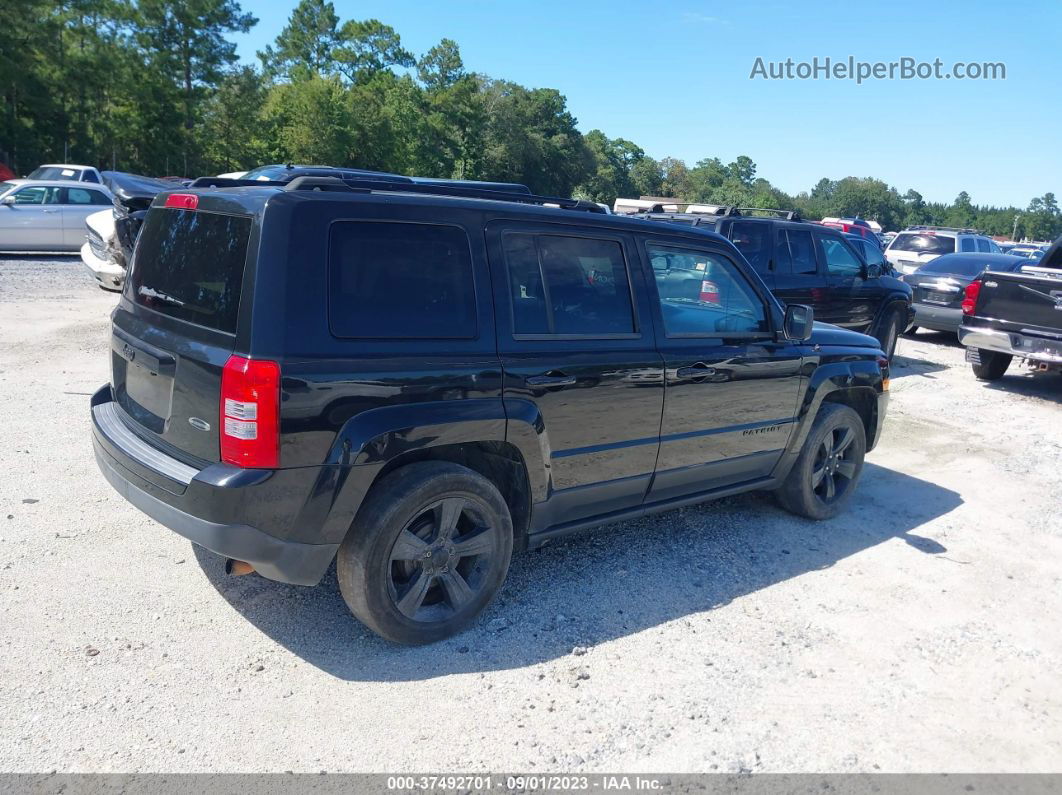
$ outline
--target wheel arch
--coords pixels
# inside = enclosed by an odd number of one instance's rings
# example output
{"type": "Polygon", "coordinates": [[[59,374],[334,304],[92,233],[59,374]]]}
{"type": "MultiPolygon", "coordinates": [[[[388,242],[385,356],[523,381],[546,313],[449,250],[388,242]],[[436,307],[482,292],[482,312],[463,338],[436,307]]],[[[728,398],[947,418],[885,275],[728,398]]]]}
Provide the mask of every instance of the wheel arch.
{"type": "Polygon", "coordinates": [[[505,406],[500,399],[472,399],[391,406],[360,413],[346,422],[335,438],[316,488],[333,496],[324,522],[323,541],[338,543],[344,538],[371,489],[383,477],[408,464],[424,461],[451,461],[477,472],[491,480],[505,499],[512,516],[516,547],[525,545],[532,503],[536,500],[536,489],[544,494],[546,476],[535,429],[526,422],[507,420],[505,406]],[[516,430],[507,440],[507,428],[516,430]]]}

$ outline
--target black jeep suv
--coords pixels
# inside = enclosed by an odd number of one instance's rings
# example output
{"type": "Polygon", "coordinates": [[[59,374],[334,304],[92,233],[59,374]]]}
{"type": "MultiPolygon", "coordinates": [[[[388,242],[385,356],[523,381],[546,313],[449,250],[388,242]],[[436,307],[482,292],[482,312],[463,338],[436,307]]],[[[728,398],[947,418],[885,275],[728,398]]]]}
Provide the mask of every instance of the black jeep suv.
{"type": "Polygon", "coordinates": [[[780,306],[732,243],[714,233],[604,214],[591,203],[469,186],[305,178],[280,186],[211,188],[160,194],[149,212],[113,322],[110,381],[91,398],[95,453],[102,473],[127,500],[174,531],[230,560],[231,567],[289,583],[316,585],[336,557],[340,590],[355,615],[382,636],[404,643],[430,642],[453,634],[480,612],[502,586],[513,551],[589,527],[753,489],[774,489],[782,506],[811,519],[833,517],[851,497],[866,453],[879,439],[888,396],[888,364],[875,338],[818,323],[805,305],[780,306]]]}
{"type": "Polygon", "coordinates": [[[840,230],[802,220],[795,211],[754,208],[718,207],[714,213],[647,213],[641,217],[713,230],[732,241],[775,295],[785,303],[798,303],[813,306],[816,319],[875,336],[891,360],[898,338],[913,322],[912,289],[891,273],[878,247],[875,254],[850,241],[840,230]]]}

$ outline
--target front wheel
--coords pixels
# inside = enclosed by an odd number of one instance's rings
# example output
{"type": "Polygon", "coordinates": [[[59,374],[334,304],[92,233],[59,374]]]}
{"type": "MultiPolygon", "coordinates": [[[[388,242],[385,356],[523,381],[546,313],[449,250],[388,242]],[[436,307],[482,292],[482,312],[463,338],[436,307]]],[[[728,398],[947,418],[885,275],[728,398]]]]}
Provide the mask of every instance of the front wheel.
{"type": "Polygon", "coordinates": [[[973,362],[972,367],[975,377],[980,380],[989,381],[998,380],[1004,375],[1012,360],[1012,355],[977,348],[977,361],[973,362]]]}
{"type": "Polygon", "coordinates": [[[809,518],[819,520],[831,518],[839,514],[851,499],[863,466],[866,449],[866,437],[862,419],[856,411],[849,406],[835,403],[826,403],[822,406],[797,460],[783,484],[775,494],[781,506],[794,513],[809,518]]]}
{"type": "Polygon", "coordinates": [[[875,335],[879,343],[887,358],[891,361],[893,357],[897,343],[897,339],[901,331],[900,327],[901,321],[899,313],[892,309],[883,319],[879,332],[875,335]]]}
{"type": "Polygon", "coordinates": [[[340,591],[353,614],[376,633],[394,642],[413,645],[434,642],[453,635],[470,623],[496,595],[507,574],[514,542],[511,515],[500,492],[487,478],[465,467],[450,462],[423,462],[407,465],[390,474],[373,487],[339,549],[337,567],[340,591]]]}

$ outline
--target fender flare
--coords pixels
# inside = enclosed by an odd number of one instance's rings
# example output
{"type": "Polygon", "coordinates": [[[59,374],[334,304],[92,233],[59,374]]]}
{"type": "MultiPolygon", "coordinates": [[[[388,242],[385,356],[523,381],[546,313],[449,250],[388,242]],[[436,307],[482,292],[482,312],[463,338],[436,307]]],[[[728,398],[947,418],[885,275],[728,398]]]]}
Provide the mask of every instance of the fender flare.
{"type": "Polygon", "coordinates": [[[328,543],[341,542],[370,488],[383,468],[396,459],[409,453],[442,446],[478,442],[508,442],[515,447],[523,459],[533,502],[543,499],[548,485],[547,458],[543,456],[544,423],[536,407],[527,401],[503,401],[500,397],[427,402],[388,406],[359,413],[347,421],[338,432],[313,488],[314,497],[308,501],[299,520],[322,527],[322,540],[328,543]],[[507,417],[507,409],[515,411],[518,417],[507,417]]]}
{"type": "Polygon", "coordinates": [[[870,327],[866,333],[872,336],[876,336],[882,321],[888,313],[902,308],[904,327],[899,333],[903,333],[906,329],[913,312],[911,302],[907,300],[903,294],[897,293],[892,293],[884,301],[878,311],[870,327]]]}
{"type": "Polygon", "coordinates": [[[798,412],[799,422],[797,428],[790,438],[789,444],[772,475],[777,478],[784,478],[800,453],[809,432],[827,396],[836,392],[857,389],[865,389],[879,395],[881,391],[881,375],[876,361],[863,358],[845,361],[836,361],[819,364],[810,375],[798,412]]]}

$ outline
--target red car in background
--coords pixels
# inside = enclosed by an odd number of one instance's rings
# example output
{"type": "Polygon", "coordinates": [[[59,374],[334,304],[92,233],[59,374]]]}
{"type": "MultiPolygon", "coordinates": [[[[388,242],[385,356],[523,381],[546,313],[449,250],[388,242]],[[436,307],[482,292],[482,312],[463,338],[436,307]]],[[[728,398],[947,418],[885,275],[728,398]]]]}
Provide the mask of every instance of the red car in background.
{"type": "Polygon", "coordinates": [[[828,217],[823,219],[819,222],[824,226],[835,229],[847,234],[854,234],[875,242],[880,248],[881,246],[879,238],[866,220],[859,218],[836,218],[828,217]]]}
{"type": "Polygon", "coordinates": [[[0,181],[5,181],[16,178],[16,174],[4,163],[0,163],[0,181]]]}

